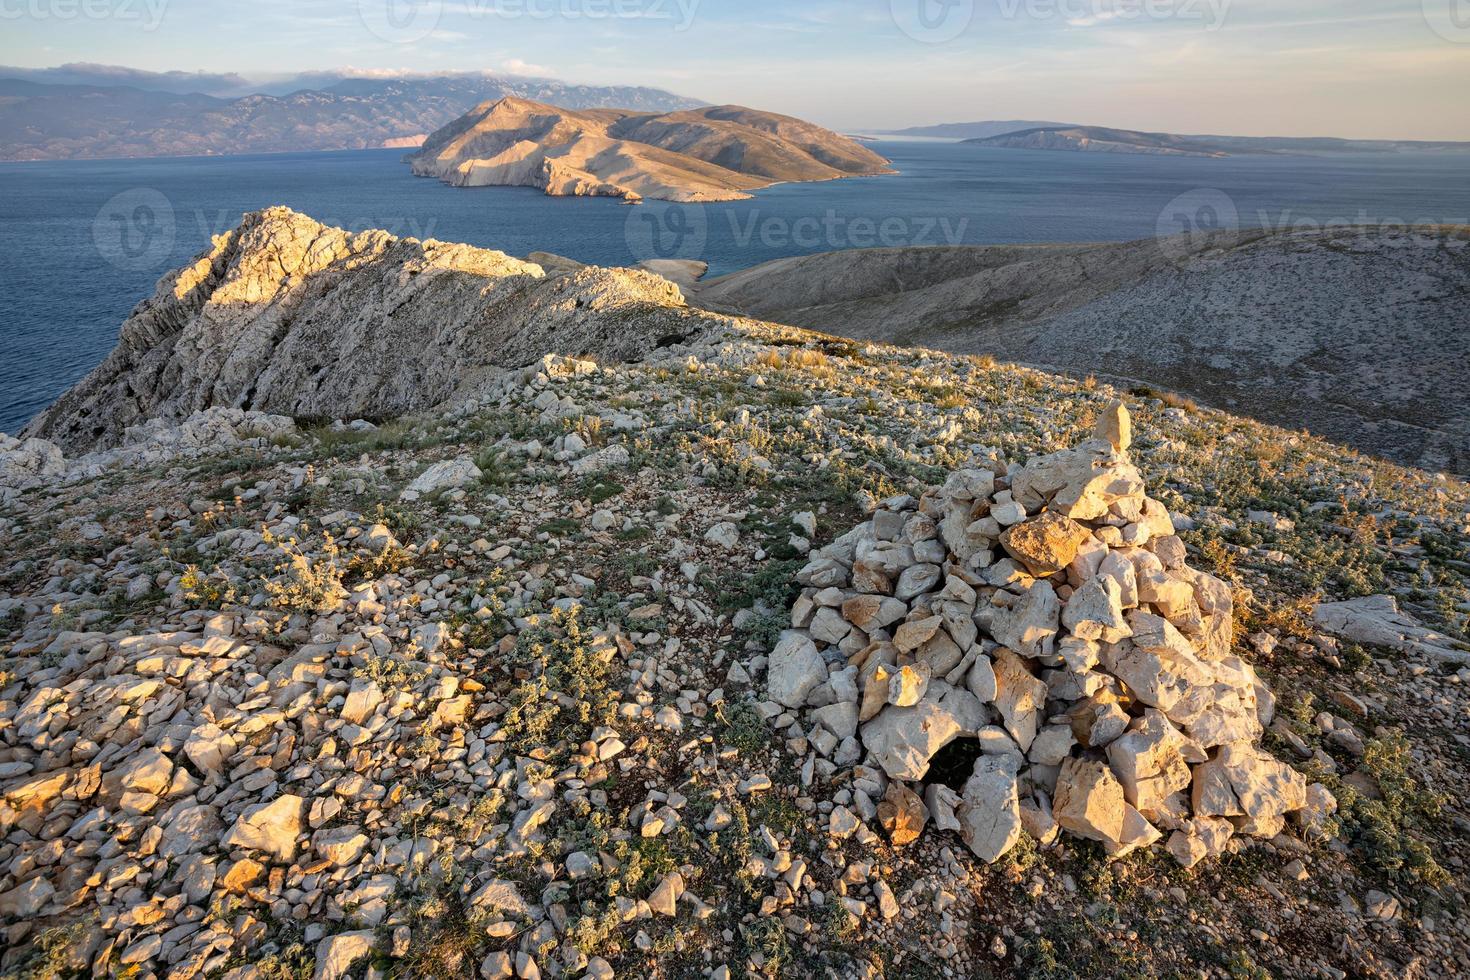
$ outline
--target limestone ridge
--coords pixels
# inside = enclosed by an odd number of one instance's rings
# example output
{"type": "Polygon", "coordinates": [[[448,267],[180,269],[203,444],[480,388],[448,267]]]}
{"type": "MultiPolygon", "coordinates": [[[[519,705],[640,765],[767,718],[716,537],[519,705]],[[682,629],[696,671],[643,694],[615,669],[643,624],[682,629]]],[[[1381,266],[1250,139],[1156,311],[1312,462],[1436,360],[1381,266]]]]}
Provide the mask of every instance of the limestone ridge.
{"type": "Polygon", "coordinates": [[[1118,404],[1099,421],[1095,439],[1015,466],[993,457],[952,473],[941,490],[883,501],[870,519],[813,556],[796,578],[805,588],[792,610],[792,624],[768,658],[766,710],[779,727],[798,723],[827,767],[858,766],[855,777],[897,845],[915,840],[927,821],[958,833],[981,860],[995,862],[1019,841],[1023,828],[1044,844],[1062,832],[1097,841],[1115,858],[1169,836],[1168,849],[1183,866],[1220,854],[1235,833],[1273,839],[1293,813],[1307,829],[1318,828],[1336,805],[1330,794],[1258,748],[1275,701],[1250,665],[1232,653],[1232,594],[1225,582],[1190,568],[1167,509],[1146,495],[1143,478],[1129,458],[1130,419],[1118,404]],[[956,741],[969,742],[973,771],[955,787],[928,777],[936,755],[956,741]]]}
{"type": "Polygon", "coordinates": [[[555,196],[614,196],[634,202],[650,197],[684,203],[748,199],[749,191],[781,182],[821,181],[854,176],[892,173],[887,160],[853,140],[795,118],[730,105],[659,114],[613,109],[575,111],[522,99],[508,98],[484,103],[429,136],[421,150],[408,158],[414,173],[463,187],[500,185],[533,186],[555,196]]]}
{"type": "Polygon", "coordinates": [[[279,207],[246,215],[239,227],[221,236],[191,264],[162,278],[153,296],[138,305],[123,326],[118,345],[102,364],[31,423],[22,435],[54,441],[69,453],[119,445],[127,428],[156,418],[177,421],[213,407],[238,408],[300,418],[381,418],[422,410],[473,394],[511,369],[527,366],[552,349],[614,360],[638,359],[654,347],[698,335],[726,319],[688,310],[676,285],[640,270],[583,268],[564,276],[547,276],[538,265],[467,245],[394,237],[380,230],[348,233],[279,207]]]}

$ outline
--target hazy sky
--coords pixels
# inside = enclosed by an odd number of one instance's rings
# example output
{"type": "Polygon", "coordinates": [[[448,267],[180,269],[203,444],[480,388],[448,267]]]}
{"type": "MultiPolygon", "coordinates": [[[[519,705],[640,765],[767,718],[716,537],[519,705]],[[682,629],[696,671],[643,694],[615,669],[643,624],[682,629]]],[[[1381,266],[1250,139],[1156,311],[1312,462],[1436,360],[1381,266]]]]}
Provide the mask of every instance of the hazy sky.
{"type": "Polygon", "coordinates": [[[654,85],[713,102],[736,102],[795,114],[843,129],[887,128],[946,121],[1029,118],[1181,132],[1470,139],[1470,0],[737,0],[0,0],[0,63],[32,67],[84,60],[156,70],[236,71],[251,77],[347,66],[385,70],[495,69],[586,82],[654,85]]]}

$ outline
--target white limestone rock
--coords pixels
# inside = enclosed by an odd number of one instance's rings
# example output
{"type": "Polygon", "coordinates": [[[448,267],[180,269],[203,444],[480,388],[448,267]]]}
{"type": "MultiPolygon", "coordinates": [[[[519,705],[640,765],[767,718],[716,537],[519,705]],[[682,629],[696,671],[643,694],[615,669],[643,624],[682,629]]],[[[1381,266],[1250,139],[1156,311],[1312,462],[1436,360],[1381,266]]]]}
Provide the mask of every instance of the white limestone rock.
{"type": "Polygon", "coordinates": [[[872,758],[891,778],[919,782],[927,774],[930,761],[937,752],[965,730],[960,720],[934,700],[926,700],[913,707],[888,707],[861,728],[862,740],[872,758]]]}
{"type": "Polygon", "coordinates": [[[826,664],[809,636],[799,631],[785,631],[770,655],[767,670],[767,690],[771,699],[790,708],[798,708],[805,704],[808,695],[827,678],[826,664]]]}
{"type": "Polygon", "coordinates": [[[473,483],[481,478],[482,473],[472,460],[466,456],[434,463],[405,488],[407,493],[430,494],[441,490],[464,486],[473,483]]]}
{"type": "Polygon", "coordinates": [[[303,831],[306,802],[301,796],[286,794],[266,803],[247,808],[221,842],[227,847],[243,847],[263,852],[272,856],[282,863],[292,863],[298,852],[298,839],[303,831]]]}
{"type": "Polygon", "coordinates": [[[960,825],[960,833],[966,844],[979,859],[992,864],[1016,845],[1022,830],[1015,759],[1002,756],[983,756],[976,761],[972,775],[966,783],[956,815],[960,825]]]}

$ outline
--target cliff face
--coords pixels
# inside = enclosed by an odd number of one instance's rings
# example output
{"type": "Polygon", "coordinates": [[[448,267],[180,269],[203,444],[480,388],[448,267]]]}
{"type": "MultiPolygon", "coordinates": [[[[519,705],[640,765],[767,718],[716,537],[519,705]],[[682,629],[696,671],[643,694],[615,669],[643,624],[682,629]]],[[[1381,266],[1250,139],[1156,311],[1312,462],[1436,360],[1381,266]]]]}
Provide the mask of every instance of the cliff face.
{"type": "Polygon", "coordinates": [[[645,271],[586,268],[565,276],[547,277],[540,266],[472,246],[396,238],[380,230],[350,234],[280,207],[247,215],[239,227],[218,238],[193,264],[162,278],[153,297],[139,304],[122,328],[118,346],[104,363],[24,430],[74,451],[117,445],[126,427],[153,418],[179,420],[216,405],[301,417],[383,417],[438,405],[511,369],[531,363],[552,347],[617,360],[636,359],[657,345],[696,334],[718,319],[689,311],[677,287],[645,271]]]}
{"type": "Polygon", "coordinates": [[[531,185],[556,196],[613,196],[633,200],[652,198],[683,202],[705,202],[744,199],[748,191],[780,182],[829,180],[849,176],[889,173],[886,160],[852,140],[799,119],[733,106],[714,107],[659,115],[614,109],[574,111],[525,100],[509,98],[483,104],[429,136],[420,152],[408,157],[415,174],[436,177],[455,186],[531,185]]]}
{"type": "Polygon", "coordinates": [[[1121,244],[865,250],[783,259],[703,284],[694,295],[701,305],[841,335],[981,354],[1084,375],[1091,374],[1161,386],[1271,423],[1302,429],[1400,463],[1470,473],[1470,251],[1470,228],[1408,232],[1335,229],[1286,233],[1234,232],[1192,242],[1182,238],[1121,244]]]}

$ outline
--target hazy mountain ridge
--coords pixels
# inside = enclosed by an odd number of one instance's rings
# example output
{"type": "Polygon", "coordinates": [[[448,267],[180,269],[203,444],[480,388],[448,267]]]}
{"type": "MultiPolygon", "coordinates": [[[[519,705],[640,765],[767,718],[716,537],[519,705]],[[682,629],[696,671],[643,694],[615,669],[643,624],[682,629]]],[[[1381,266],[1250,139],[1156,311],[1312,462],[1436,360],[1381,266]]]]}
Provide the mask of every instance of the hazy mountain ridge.
{"type": "Polygon", "coordinates": [[[278,94],[255,93],[232,98],[119,85],[64,85],[0,77],[0,160],[18,160],[240,154],[373,148],[432,132],[482,101],[510,96],[549,100],[576,108],[618,105],[646,111],[668,111],[697,107],[703,103],[660,90],[634,87],[573,85],[554,80],[475,74],[390,78],[328,76],[329,85],[278,94]]]}
{"type": "Polygon", "coordinates": [[[1024,120],[989,120],[967,123],[949,123],[912,127],[896,130],[877,130],[878,135],[897,137],[939,138],[964,140],[979,139],[1032,129],[1064,127],[1070,124],[1046,121],[1024,120]]]}
{"type": "Polygon", "coordinates": [[[482,104],[430,136],[420,150],[408,158],[415,174],[436,177],[455,186],[533,186],[557,196],[614,196],[637,202],[645,197],[683,202],[738,200],[749,196],[749,191],[780,182],[821,181],[851,176],[891,173],[887,160],[851,139],[792,117],[735,106],[710,107],[660,115],[617,109],[575,111],[519,98],[482,104]]]}
{"type": "Polygon", "coordinates": [[[1146,133],[1087,126],[1058,128],[1039,128],[965,141],[982,145],[1020,149],[1051,150],[1202,157],[1223,157],[1229,155],[1226,151],[1197,139],[1160,133],[1146,133]]]}
{"type": "Polygon", "coordinates": [[[1018,149],[1205,157],[1224,157],[1237,154],[1250,155],[1379,152],[1470,152],[1470,142],[1438,141],[1352,140],[1339,138],[1206,136],[1148,132],[1093,126],[1041,126],[1033,128],[964,140],[979,145],[1018,149]]]}
{"type": "Polygon", "coordinates": [[[1389,459],[1436,469],[1470,473],[1470,228],[1430,232],[1364,233],[1354,229],[1272,234],[1245,230],[1191,243],[1187,238],[1119,244],[967,247],[848,251],[780,260],[704,283],[693,295],[703,305],[848,336],[975,353],[1081,374],[1105,375],[1170,388],[1275,424],[1298,427],[1389,459]]]}
{"type": "MultiPolygon", "coordinates": [[[[173,70],[160,72],[121,66],[82,62],[74,62],[45,68],[30,68],[0,65],[0,78],[21,80],[50,85],[77,85],[95,87],[126,87],[177,94],[201,94],[225,97],[235,97],[269,91],[268,85],[257,85],[238,73],[220,73],[173,70]]],[[[293,85],[289,90],[313,86],[293,85]]]]}

